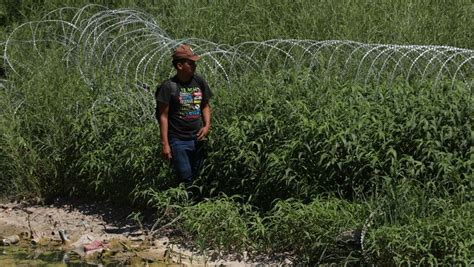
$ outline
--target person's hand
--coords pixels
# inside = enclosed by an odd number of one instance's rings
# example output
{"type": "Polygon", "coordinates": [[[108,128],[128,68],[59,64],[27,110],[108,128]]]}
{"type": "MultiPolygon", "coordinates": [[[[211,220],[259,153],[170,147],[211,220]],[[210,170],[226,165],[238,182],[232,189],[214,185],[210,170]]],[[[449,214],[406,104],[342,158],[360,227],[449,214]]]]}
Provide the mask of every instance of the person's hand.
{"type": "Polygon", "coordinates": [[[172,158],[171,147],[170,149],[169,143],[168,145],[164,145],[162,151],[162,157],[167,160],[171,160],[172,158]]]}
{"type": "Polygon", "coordinates": [[[200,141],[204,139],[209,133],[209,126],[204,126],[206,127],[203,127],[198,131],[197,136],[197,140],[200,141]]]}

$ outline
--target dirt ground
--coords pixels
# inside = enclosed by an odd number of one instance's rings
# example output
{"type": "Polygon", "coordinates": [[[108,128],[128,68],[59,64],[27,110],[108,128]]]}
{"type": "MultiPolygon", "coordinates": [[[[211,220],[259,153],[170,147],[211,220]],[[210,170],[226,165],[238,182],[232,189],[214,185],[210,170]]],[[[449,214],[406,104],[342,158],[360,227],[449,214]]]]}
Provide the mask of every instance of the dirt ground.
{"type": "Polygon", "coordinates": [[[37,246],[45,246],[77,254],[85,259],[101,262],[109,260],[134,265],[133,263],[158,262],[171,266],[176,264],[180,266],[250,266],[261,265],[256,263],[245,262],[246,258],[229,259],[229,256],[225,260],[219,257],[199,255],[170,242],[168,237],[164,236],[158,237],[151,237],[129,218],[130,210],[113,208],[105,204],[86,204],[58,202],[50,205],[36,205],[14,202],[0,202],[0,241],[18,237],[20,241],[10,245],[37,246]]]}

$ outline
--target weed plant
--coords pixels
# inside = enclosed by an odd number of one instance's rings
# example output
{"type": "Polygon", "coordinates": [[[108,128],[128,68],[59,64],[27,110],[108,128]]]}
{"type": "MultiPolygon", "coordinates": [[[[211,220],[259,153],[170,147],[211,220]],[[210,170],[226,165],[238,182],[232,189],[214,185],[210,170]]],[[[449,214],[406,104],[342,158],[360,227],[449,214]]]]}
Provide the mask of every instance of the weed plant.
{"type": "Polygon", "coordinates": [[[311,263],[364,261],[384,263],[469,262],[472,236],[469,213],[460,213],[470,207],[472,182],[472,99],[464,87],[446,90],[425,85],[409,86],[400,83],[395,87],[361,87],[356,85],[328,83],[317,79],[299,79],[298,72],[275,72],[275,80],[263,80],[256,75],[248,77],[227,90],[217,90],[213,106],[215,119],[212,134],[209,139],[209,153],[202,176],[195,184],[209,200],[193,205],[180,191],[172,192],[173,176],[167,163],[159,159],[160,146],[157,124],[140,116],[141,106],[117,91],[119,87],[112,83],[97,84],[95,91],[85,87],[78,73],[64,67],[59,56],[51,58],[31,73],[40,72],[9,84],[4,91],[2,121],[2,185],[3,192],[50,197],[61,195],[89,195],[127,203],[135,199],[155,208],[162,224],[170,223],[193,239],[197,247],[203,251],[216,249],[227,252],[241,252],[245,250],[263,253],[291,252],[303,262],[311,263]],[[370,212],[378,212],[376,223],[368,232],[365,251],[339,244],[336,238],[341,231],[362,228],[370,212]],[[453,218],[458,218],[454,236],[441,234],[445,229],[440,227],[439,234],[425,236],[453,218]],[[413,245],[404,240],[423,234],[413,245]],[[222,193],[239,198],[216,198],[222,193]]]}
{"type": "MultiPolygon", "coordinates": [[[[471,90],[462,84],[433,87],[430,80],[364,86],[315,75],[312,68],[290,69],[276,67],[243,75],[224,87],[214,87],[213,112],[213,129],[208,141],[208,155],[202,175],[195,184],[204,200],[195,204],[183,187],[175,187],[172,172],[168,163],[160,159],[159,129],[153,118],[153,84],[147,89],[108,77],[106,70],[92,69],[95,80],[84,80],[78,68],[82,62],[66,61],[65,52],[52,43],[43,50],[28,54],[29,49],[9,50],[9,57],[28,63],[29,68],[16,63],[19,76],[11,70],[5,71],[7,80],[0,89],[0,195],[27,197],[85,196],[111,200],[128,205],[137,204],[155,209],[159,224],[154,228],[171,227],[180,231],[198,250],[272,255],[286,252],[296,258],[296,263],[316,264],[333,263],[363,263],[380,265],[409,264],[473,264],[472,191],[474,183],[473,131],[474,103],[471,90]],[[340,241],[341,232],[354,232],[353,240],[347,244],[340,241]]],[[[265,1],[223,2],[218,3],[161,1],[157,3],[126,1],[100,2],[111,7],[138,6],[154,15],[166,31],[178,38],[196,37],[227,44],[275,38],[324,39],[348,39],[366,42],[409,44],[438,44],[472,48],[471,2],[457,1],[452,3],[396,2],[385,1],[373,7],[358,1],[323,2],[303,1],[294,4],[265,1]]],[[[27,19],[39,19],[43,10],[32,8],[28,1],[15,8],[4,2],[0,20],[6,22],[2,29],[9,29],[27,19]]],[[[211,85],[223,85],[220,78],[204,73],[211,85]]],[[[63,3],[48,1],[45,8],[58,6],[63,3]]]]}
{"type": "MultiPolygon", "coordinates": [[[[28,20],[37,20],[51,10],[65,6],[78,7],[93,3],[111,8],[133,8],[142,10],[153,15],[166,32],[177,38],[200,38],[218,43],[235,44],[251,40],[260,41],[278,38],[324,40],[350,40],[368,43],[435,45],[447,45],[465,48],[473,48],[472,34],[474,25],[472,17],[472,3],[467,0],[460,0],[448,2],[410,1],[393,1],[385,0],[374,3],[370,1],[316,1],[307,0],[292,2],[267,0],[263,1],[245,0],[237,2],[227,0],[216,2],[202,0],[194,1],[174,1],[100,0],[92,1],[60,0],[42,1],[41,5],[31,1],[6,1],[0,5],[0,26],[11,27],[28,20]]],[[[64,12],[65,19],[68,13],[64,12]]]]}
{"type": "Polygon", "coordinates": [[[236,251],[240,252],[250,247],[251,242],[251,232],[257,227],[263,227],[257,213],[253,211],[251,206],[247,204],[240,204],[231,197],[224,197],[207,200],[186,208],[184,212],[183,231],[191,233],[195,238],[196,245],[202,252],[210,248],[214,248],[221,252],[232,252],[236,251]]]}

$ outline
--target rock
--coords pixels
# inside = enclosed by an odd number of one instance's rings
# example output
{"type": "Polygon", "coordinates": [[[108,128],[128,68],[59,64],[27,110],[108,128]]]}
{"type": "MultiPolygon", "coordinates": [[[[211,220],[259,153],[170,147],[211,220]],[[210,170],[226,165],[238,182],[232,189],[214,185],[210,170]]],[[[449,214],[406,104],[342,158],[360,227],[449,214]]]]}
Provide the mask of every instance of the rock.
{"type": "Polygon", "coordinates": [[[8,236],[4,238],[1,238],[0,241],[0,245],[5,246],[7,246],[18,243],[20,241],[20,237],[17,235],[10,235],[12,236],[8,236]]]}
{"type": "Polygon", "coordinates": [[[134,236],[130,237],[130,241],[137,242],[141,242],[145,241],[146,237],[147,236],[141,235],[139,236],[134,236]]]}
{"type": "Polygon", "coordinates": [[[336,237],[336,241],[342,243],[350,245],[359,246],[360,246],[360,242],[361,230],[357,229],[355,230],[348,230],[341,233],[336,237]]]}
{"type": "Polygon", "coordinates": [[[158,247],[164,247],[168,245],[169,243],[169,238],[167,237],[163,237],[159,239],[153,241],[153,246],[158,247]]]}
{"type": "Polygon", "coordinates": [[[151,248],[144,251],[138,252],[138,256],[144,260],[149,261],[162,261],[167,258],[168,250],[165,248],[151,248]]]}

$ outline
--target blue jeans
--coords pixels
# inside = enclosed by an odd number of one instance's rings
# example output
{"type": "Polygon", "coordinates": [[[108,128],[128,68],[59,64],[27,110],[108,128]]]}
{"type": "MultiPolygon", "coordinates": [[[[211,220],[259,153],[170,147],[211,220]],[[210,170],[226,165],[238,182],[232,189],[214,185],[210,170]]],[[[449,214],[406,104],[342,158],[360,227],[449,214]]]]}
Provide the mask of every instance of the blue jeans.
{"type": "Polygon", "coordinates": [[[197,178],[201,169],[203,163],[204,157],[204,151],[202,143],[196,140],[182,140],[174,138],[171,138],[169,142],[172,152],[172,157],[171,161],[174,169],[176,171],[179,181],[188,184],[192,183],[193,180],[197,178]]]}

